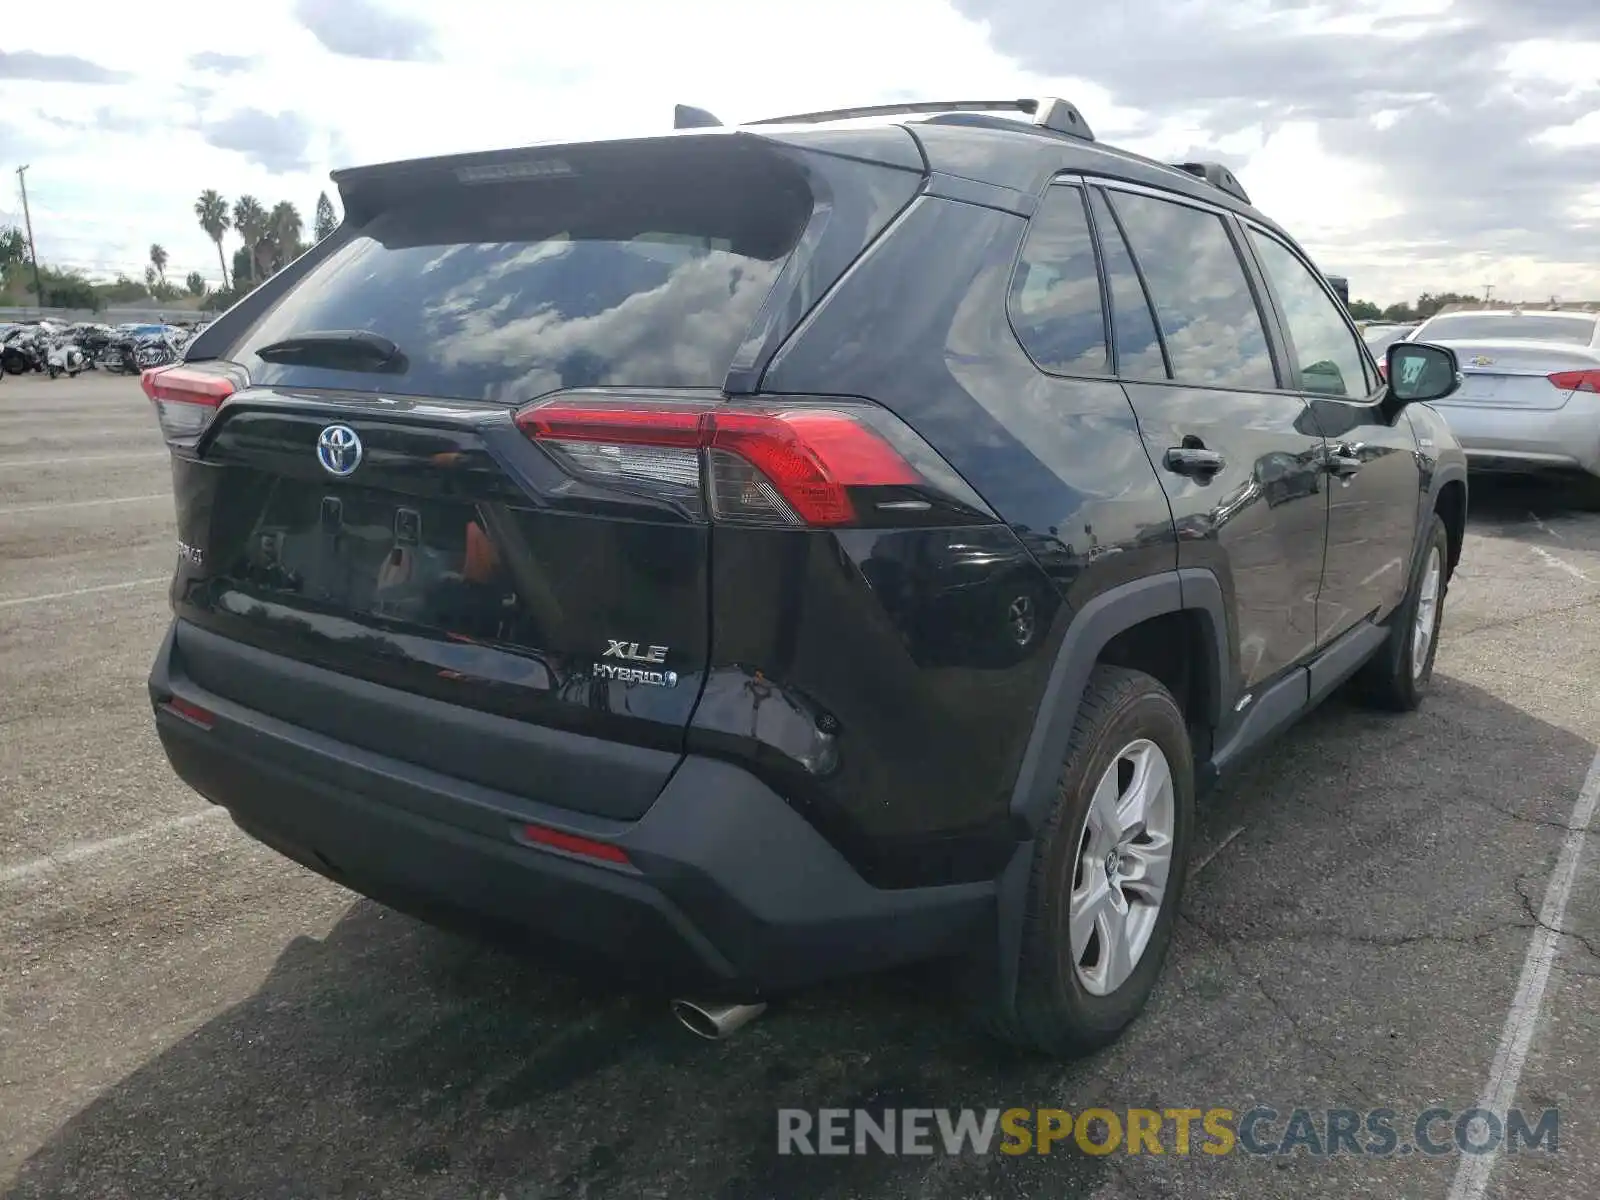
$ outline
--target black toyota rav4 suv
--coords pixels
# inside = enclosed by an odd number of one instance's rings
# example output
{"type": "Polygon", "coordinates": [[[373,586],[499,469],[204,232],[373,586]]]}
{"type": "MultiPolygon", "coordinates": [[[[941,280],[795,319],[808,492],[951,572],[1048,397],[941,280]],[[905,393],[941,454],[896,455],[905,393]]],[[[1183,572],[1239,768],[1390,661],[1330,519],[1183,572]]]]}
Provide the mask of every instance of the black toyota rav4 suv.
{"type": "Polygon", "coordinates": [[[194,338],[180,363],[142,378],[172,453],[179,544],[171,626],[148,682],[160,737],[177,773],[254,837],[339,883],[427,919],[507,932],[684,1001],[679,1014],[709,1035],[733,1027],[772,996],[850,973],[939,958],[1001,1036],[1051,1054],[1075,1054],[1112,1040],[1146,1002],[1166,953],[1190,853],[1197,795],[1349,677],[1379,706],[1413,709],[1428,687],[1446,587],[1461,551],[1467,499],[1463,454],[1427,402],[1457,386],[1450,351],[1411,343],[1390,348],[1386,382],[1321,272],[1216,163],[1163,164],[1098,144],[1072,105],[1042,100],[843,110],[725,128],[688,109],[670,134],[385,164],[335,173],[346,213],[340,228],[194,338]]]}

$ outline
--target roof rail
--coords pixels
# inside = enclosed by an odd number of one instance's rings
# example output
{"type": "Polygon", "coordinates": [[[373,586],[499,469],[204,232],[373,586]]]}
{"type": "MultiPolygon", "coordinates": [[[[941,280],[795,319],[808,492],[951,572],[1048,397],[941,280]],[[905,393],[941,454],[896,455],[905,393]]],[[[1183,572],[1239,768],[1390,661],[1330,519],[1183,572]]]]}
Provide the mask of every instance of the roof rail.
{"type": "Polygon", "coordinates": [[[1042,97],[1005,100],[971,100],[912,102],[863,106],[798,114],[762,119],[748,124],[809,124],[876,116],[927,113],[1016,111],[1030,114],[1034,126],[1093,142],[1094,136],[1082,115],[1070,102],[1054,97],[1042,97]]]}
{"type": "Polygon", "coordinates": [[[722,122],[707,110],[678,103],[674,109],[674,129],[721,127],[722,122]]]}
{"type": "Polygon", "coordinates": [[[1177,168],[1202,179],[1246,204],[1251,204],[1248,194],[1231,171],[1219,162],[1210,161],[1169,164],[1177,168]]]}

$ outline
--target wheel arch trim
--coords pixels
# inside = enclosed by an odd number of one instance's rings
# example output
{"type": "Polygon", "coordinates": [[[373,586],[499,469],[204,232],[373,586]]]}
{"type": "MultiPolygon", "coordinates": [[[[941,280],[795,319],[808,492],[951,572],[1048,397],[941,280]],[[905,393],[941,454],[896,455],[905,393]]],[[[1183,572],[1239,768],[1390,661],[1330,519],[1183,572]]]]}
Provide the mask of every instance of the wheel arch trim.
{"type": "Polygon", "coordinates": [[[1196,615],[1209,653],[1202,656],[1205,679],[1200,695],[1204,711],[1199,715],[1215,729],[1221,726],[1224,700],[1231,686],[1228,621],[1221,586],[1214,573],[1197,567],[1161,573],[1111,588],[1084,604],[1072,619],[1058,649],[1011,795],[1011,811],[1025,835],[997,886],[997,956],[999,999],[1008,1012],[1015,1004],[1028,886],[1038,833],[1054,796],[1055,784],[1090,677],[1101,653],[1114,637],[1152,618],[1182,611],[1196,615]]]}

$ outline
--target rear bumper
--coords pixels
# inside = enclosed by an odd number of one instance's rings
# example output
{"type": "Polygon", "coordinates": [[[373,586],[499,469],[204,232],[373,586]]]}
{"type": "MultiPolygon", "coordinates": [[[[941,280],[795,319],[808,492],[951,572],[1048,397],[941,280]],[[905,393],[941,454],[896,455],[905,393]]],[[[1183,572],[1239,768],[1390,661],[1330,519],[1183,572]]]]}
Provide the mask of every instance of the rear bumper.
{"type": "Polygon", "coordinates": [[[1533,469],[1579,469],[1600,475],[1600,395],[1575,393],[1563,408],[1552,410],[1531,410],[1437,403],[1433,406],[1445,419],[1473,465],[1533,469]]]}
{"type": "MultiPolygon", "coordinates": [[[[641,819],[624,822],[539,804],[349,745],[230,701],[192,682],[174,636],[176,622],[161,647],[149,683],[159,737],[177,774],[208,800],[223,806],[244,831],[297,861],[378,901],[440,923],[511,935],[580,966],[603,969],[639,987],[717,999],[753,999],[831,978],[964,951],[994,927],[993,883],[887,890],[872,887],[777,794],[736,766],[693,756],[686,758],[641,819]],[[611,864],[529,844],[518,835],[529,822],[623,847],[630,864],[611,864]],[[174,696],[215,714],[209,729],[179,716],[165,706],[174,696]]],[[[387,689],[363,684],[378,699],[387,689]]]]}

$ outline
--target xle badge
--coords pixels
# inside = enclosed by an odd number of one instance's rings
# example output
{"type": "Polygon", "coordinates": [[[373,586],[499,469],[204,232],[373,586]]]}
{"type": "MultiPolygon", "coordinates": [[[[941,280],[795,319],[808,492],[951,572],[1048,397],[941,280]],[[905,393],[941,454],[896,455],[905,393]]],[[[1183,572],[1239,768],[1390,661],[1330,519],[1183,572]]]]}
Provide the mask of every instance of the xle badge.
{"type": "Polygon", "coordinates": [[[604,658],[648,665],[640,667],[623,665],[618,662],[598,662],[593,665],[596,678],[661,687],[675,687],[678,681],[677,673],[669,670],[651,669],[665,662],[669,647],[656,645],[642,646],[638,643],[608,638],[604,658]]]}

